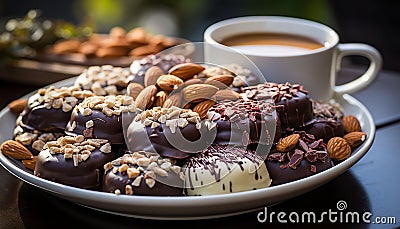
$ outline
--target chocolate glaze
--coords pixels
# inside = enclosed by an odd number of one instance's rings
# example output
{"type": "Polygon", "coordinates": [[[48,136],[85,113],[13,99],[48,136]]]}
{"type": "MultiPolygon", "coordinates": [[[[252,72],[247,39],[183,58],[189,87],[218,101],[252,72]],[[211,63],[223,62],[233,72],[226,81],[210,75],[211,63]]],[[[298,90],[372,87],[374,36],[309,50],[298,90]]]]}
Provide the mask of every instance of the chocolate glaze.
{"type": "Polygon", "coordinates": [[[93,188],[98,186],[101,184],[104,171],[103,166],[106,163],[114,159],[114,154],[112,153],[105,154],[96,149],[92,152],[87,160],[81,162],[75,167],[72,159],[65,159],[63,154],[51,154],[46,151],[42,151],[38,156],[34,173],[35,175],[44,179],[71,186],[82,188],[93,188]]]}
{"type": "Polygon", "coordinates": [[[271,186],[273,186],[286,183],[308,177],[323,171],[332,167],[333,163],[328,156],[324,162],[320,161],[317,161],[313,163],[307,160],[303,159],[296,169],[293,169],[289,167],[282,168],[282,166],[286,166],[287,162],[283,162],[266,160],[266,165],[271,178],[272,182],[271,186]],[[312,172],[311,166],[316,166],[316,171],[312,172]]]}
{"type": "Polygon", "coordinates": [[[255,86],[251,86],[243,89],[247,96],[252,99],[259,100],[272,99],[276,106],[276,109],[278,113],[281,124],[283,130],[295,128],[302,127],[313,118],[313,112],[312,103],[308,95],[308,91],[304,90],[302,86],[297,84],[292,85],[288,83],[284,84],[271,83],[267,82],[267,83],[255,86]]]}
{"type": "Polygon", "coordinates": [[[61,108],[59,109],[52,108],[50,109],[45,108],[44,105],[38,105],[34,106],[28,105],[22,113],[22,118],[19,124],[22,127],[31,130],[37,130],[43,132],[64,132],[66,126],[70,117],[72,111],[68,112],[64,112],[61,108]]]}
{"type": "MultiPolygon", "coordinates": [[[[123,144],[125,143],[123,131],[122,126],[122,115],[115,115],[109,116],[105,115],[102,111],[96,110],[92,110],[92,114],[87,116],[82,115],[77,109],[74,109],[71,115],[70,120],[67,125],[67,129],[66,133],[71,134],[85,135],[86,132],[86,138],[96,138],[107,139],[112,144],[123,144]],[[93,119],[94,125],[91,131],[86,131],[86,122],[93,119]],[[71,131],[72,122],[76,122],[76,128],[71,131]],[[91,132],[92,136],[87,136],[91,132]]],[[[127,113],[123,115],[128,115],[127,113]]]]}
{"type": "Polygon", "coordinates": [[[217,123],[217,135],[214,141],[215,144],[231,144],[241,146],[246,146],[253,143],[270,144],[279,139],[280,135],[280,123],[279,119],[268,106],[269,105],[259,101],[246,101],[242,99],[235,101],[221,101],[210,109],[208,116],[211,120],[217,123]],[[262,108],[265,104],[266,108],[262,108]],[[229,110],[235,111],[231,113],[229,110]]]}
{"type": "MultiPolygon", "coordinates": [[[[156,128],[146,127],[146,131],[149,137],[150,141],[158,154],[159,154],[163,157],[180,158],[185,158],[189,156],[189,153],[181,151],[182,146],[172,146],[167,139],[165,135],[173,135],[169,129],[169,128],[164,125],[160,125],[160,126],[156,128]]],[[[187,140],[191,141],[195,141],[200,139],[200,132],[196,128],[194,124],[189,124],[185,127],[180,129],[182,134],[187,140]]]]}
{"type": "Polygon", "coordinates": [[[330,138],[335,137],[343,137],[344,133],[342,123],[340,119],[338,120],[331,118],[314,118],[314,119],[307,123],[305,127],[303,128],[306,132],[314,135],[316,139],[322,139],[326,143],[328,142],[330,138]]]}
{"type": "Polygon", "coordinates": [[[153,66],[157,66],[161,68],[165,74],[166,73],[167,73],[170,68],[176,65],[188,62],[190,62],[190,60],[181,55],[168,54],[166,55],[159,54],[157,55],[150,55],[146,57],[139,60],[135,60],[130,67],[132,74],[132,79],[130,79],[130,82],[135,82],[143,85],[144,83],[144,77],[145,73],[149,68],[153,66]]]}
{"type": "MultiPolygon", "coordinates": [[[[138,122],[132,122],[127,132],[128,140],[127,144],[130,151],[143,151],[155,152],[164,157],[168,157],[177,159],[181,159],[189,157],[191,153],[195,153],[201,150],[197,149],[192,152],[184,142],[179,140],[171,144],[168,139],[178,137],[176,133],[172,133],[170,129],[164,124],[162,124],[156,128],[146,127],[142,124],[138,122]]],[[[212,136],[207,135],[207,130],[203,125],[200,130],[196,128],[195,124],[189,123],[186,127],[177,129],[187,141],[194,142],[200,139],[203,134],[205,138],[202,141],[199,147],[204,144],[203,149],[208,147],[208,145],[213,141],[212,136]]]]}
{"type": "Polygon", "coordinates": [[[281,123],[283,129],[290,128],[303,127],[309,121],[313,118],[312,105],[309,99],[308,95],[298,91],[298,97],[294,97],[291,99],[286,99],[275,102],[277,106],[278,104],[277,110],[281,123]]]}

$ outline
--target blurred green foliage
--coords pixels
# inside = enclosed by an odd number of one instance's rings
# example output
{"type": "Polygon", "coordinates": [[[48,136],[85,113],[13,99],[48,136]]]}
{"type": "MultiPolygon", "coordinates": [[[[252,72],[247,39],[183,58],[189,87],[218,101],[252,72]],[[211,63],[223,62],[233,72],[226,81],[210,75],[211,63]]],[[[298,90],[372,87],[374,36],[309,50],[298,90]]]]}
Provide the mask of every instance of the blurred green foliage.
{"type": "MultiPolygon", "coordinates": [[[[83,0],[75,2],[75,15],[81,20],[88,19],[94,22],[98,31],[105,32],[109,30],[112,26],[118,25],[128,29],[139,26],[140,18],[145,11],[152,8],[162,7],[168,10],[176,17],[178,32],[177,36],[184,36],[188,38],[195,36],[200,36],[202,32],[208,25],[220,20],[233,17],[252,15],[277,15],[297,17],[308,19],[331,25],[334,23],[330,6],[328,0],[246,0],[160,0],[83,0]]],[[[161,19],[160,24],[164,23],[161,19]]]]}

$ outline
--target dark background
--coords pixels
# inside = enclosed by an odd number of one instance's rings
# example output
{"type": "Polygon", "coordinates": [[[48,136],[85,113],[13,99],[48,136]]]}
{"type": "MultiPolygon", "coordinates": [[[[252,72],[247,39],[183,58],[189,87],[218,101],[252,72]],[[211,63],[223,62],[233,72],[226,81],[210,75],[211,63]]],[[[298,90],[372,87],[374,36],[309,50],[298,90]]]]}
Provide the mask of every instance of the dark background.
{"type": "Polygon", "coordinates": [[[322,0],[300,0],[296,1],[288,0],[250,0],[246,1],[234,0],[192,0],[154,0],[150,1],[142,0],[80,0],[61,1],[47,0],[38,1],[24,0],[1,0],[0,5],[0,16],[2,26],[8,18],[21,17],[27,13],[29,9],[41,9],[43,18],[56,19],[62,19],[78,25],[88,21],[93,24],[98,32],[106,32],[115,25],[119,25],[128,30],[137,26],[142,26],[150,32],[155,33],[160,33],[187,38],[193,41],[202,41],[202,33],[211,24],[224,19],[241,16],[254,15],[278,15],[298,17],[313,20],[327,25],[333,28],[340,34],[341,42],[357,42],[366,43],[374,46],[382,53],[384,60],[384,69],[400,70],[399,57],[400,46],[398,43],[400,30],[399,1],[388,1],[356,0],[348,1],[340,0],[336,1],[322,0]]]}

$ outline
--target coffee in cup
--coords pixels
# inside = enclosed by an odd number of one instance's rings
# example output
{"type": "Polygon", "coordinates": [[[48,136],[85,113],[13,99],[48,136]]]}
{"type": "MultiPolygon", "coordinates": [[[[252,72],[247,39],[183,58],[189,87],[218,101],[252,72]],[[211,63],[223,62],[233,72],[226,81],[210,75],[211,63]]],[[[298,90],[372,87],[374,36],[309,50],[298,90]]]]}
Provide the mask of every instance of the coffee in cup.
{"type": "Polygon", "coordinates": [[[318,100],[326,101],[337,95],[348,93],[353,93],[366,87],[377,77],[382,65],[382,58],[379,52],[370,45],[357,43],[340,44],[337,32],[325,25],[315,22],[298,18],[274,16],[251,16],[230,19],[216,23],[207,28],[204,34],[205,47],[204,52],[205,61],[214,64],[238,63],[254,71],[260,71],[266,80],[281,83],[289,82],[303,84],[310,92],[310,96],[318,100]],[[343,85],[336,85],[337,72],[340,68],[343,56],[357,55],[365,57],[371,62],[365,73],[356,79],[343,85]],[[253,62],[258,69],[254,69],[241,62],[243,54],[253,62]]]}
{"type": "Polygon", "coordinates": [[[271,56],[283,56],[297,54],[303,54],[310,50],[319,49],[325,46],[319,42],[308,37],[279,33],[247,33],[245,34],[241,34],[235,35],[225,38],[221,42],[221,44],[228,46],[237,50],[245,54],[255,54],[262,55],[267,54],[271,56]]]}

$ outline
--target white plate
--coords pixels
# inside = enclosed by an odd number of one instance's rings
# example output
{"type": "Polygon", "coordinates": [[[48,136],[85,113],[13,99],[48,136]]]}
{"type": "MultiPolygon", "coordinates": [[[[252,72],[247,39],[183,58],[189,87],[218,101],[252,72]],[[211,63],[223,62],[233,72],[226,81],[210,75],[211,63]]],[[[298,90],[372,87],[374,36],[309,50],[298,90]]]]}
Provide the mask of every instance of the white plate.
{"type": "MultiPolygon", "coordinates": [[[[343,106],[345,114],[351,114],[357,117],[360,121],[363,131],[367,133],[368,138],[360,148],[354,152],[350,158],[332,168],[318,174],[299,180],[285,184],[268,188],[237,193],[208,196],[174,197],[153,197],[118,195],[108,193],[81,189],[63,185],[36,177],[26,170],[21,164],[11,160],[0,153],[0,163],[10,172],[22,180],[62,198],[90,208],[121,215],[144,218],[161,219],[191,219],[212,218],[233,215],[247,212],[275,204],[284,201],[312,190],[326,183],[340,175],[348,169],[364,156],[371,146],[375,136],[375,126],[372,117],[367,109],[357,100],[349,95],[344,95],[336,100],[343,106]]],[[[7,107],[0,112],[0,142],[11,139],[16,117],[7,107]]],[[[73,78],[55,84],[55,86],[60,86],[71,85],[74,80],[73,78]]]]}

